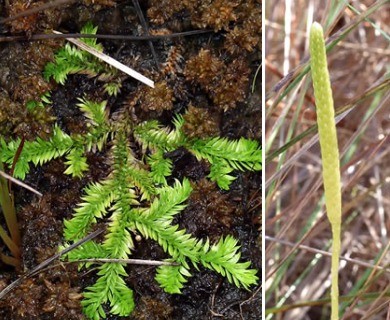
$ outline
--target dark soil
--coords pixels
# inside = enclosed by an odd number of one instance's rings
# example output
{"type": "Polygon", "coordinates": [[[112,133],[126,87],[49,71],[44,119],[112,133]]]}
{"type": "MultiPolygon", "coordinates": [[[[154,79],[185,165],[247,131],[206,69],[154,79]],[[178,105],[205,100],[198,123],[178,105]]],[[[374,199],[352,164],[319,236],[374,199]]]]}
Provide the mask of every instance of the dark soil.
{"type": "MultiPolygon", "coordinates": [[[[121,93],[117,98],[109,98],[102,90],[97,80],[83,75],[71,75],[63,87],[44,81],[42,75],[43,66],[53,58],[54,51],[64,44],[63,40],[17,41],[0,43],[0,133],[5,139],[47,137],[55,121],[68,134],[83,132],[85,124],[84,117],[76,106],[77,98],[85,96],[102,100],[107,98],[111,116],[117,112],[131,112],[136,121],[155,119],[170,126],[174,114],[192,110],[187,116],[186,134],[202,137],[218,134],[229,138],[246,137],[261,140],[261,115],[260,80],[254,76],[261,61],[260,45],[261,31],[261,1],[200,1],[196,7],[189,1],[149,0],[140,3],[152,34],[165,34],[200,29],[210,29],[208,33],[153,42],[157,62],[153,58],[148,41],[133,41],[107,40],[101,41],[106,53],[152,78],[162,88],[160,96],[133,79],[124,78],[121,93]],[[52,90],[52,106],[46,110],[27,114],[25,107],[26,102],[36,99],[46,90],[52,90]]],[[[260,206],[261,198],[261,173],[239,173],[228,192],[223,192],[213,183],[207,180],[208,163],[199,162],[184,149],[168,155],[174,162],[174,178],[190,177],[194,189],[187,207],[176,221],[190,233],[200,238],[209,237],[213,242],[223,235],[231,234],[238,239],[242,248],[242,260],[250,260],[261,276],[260,206]]],[[[43,193],[42,199],[14,185],[13,189],[22,236],[22,273],[0,262],[0,290],[38,264],[55,254],[62,243],[63,219],[69,219],[82,194],[82,189],[90,182],[105,178],[108,172],[107,150],[88,154],[89,172],[81,179],[73,179],[63,173],[65,169],[63,159],[52,161],[40,167],[33,167],[25,182],[43,193]]],[[[261,319],[261,291],[259,286],[248,290],[238,289],[216,273],[205,269],[194,270],[181,295],[170,295],[163,292],[154,279],[156,267],[128,266],[126,283],[135,291],[136,309],[128,319],[261,319]]],[[[77,265],[63,262],[55,262],[42,272],[26,280],[0,301],[0,319],[83,319],[80,303],[83,289],[96,281],[94,270],[77,272],[77,265]]],[[[84,0],[51,9],[0,25],[0,36],[21,35],[29,36],[52,29],[68,32],[77,32],[90,19],[101,34],[141,35],[142,26],[131,1],[90,1],[84,0]]],[[[140,240],[131,258],[146,259],[162,259],[167,258],[160,246],[152,241],[140,240]]],[[[12,16],[21,11],[42,5],[47,1],[0,1],[0,13],[2,17],[12,16]]],[[[122,319],[111,314],[108,319],[122,319]]]]}

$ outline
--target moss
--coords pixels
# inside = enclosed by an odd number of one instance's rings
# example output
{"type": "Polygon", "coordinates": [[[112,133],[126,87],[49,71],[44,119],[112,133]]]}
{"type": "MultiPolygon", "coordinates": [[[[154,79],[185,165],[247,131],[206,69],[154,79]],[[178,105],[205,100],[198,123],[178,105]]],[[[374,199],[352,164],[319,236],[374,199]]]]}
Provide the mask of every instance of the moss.
{"type": "Polygon", "coordinates": [[[190,138],[201,138],[214,137],[220,135],[219,124],[220,120],[219,113],[215,111],[209,109],[197,108],[191,105],[190,104],[187,111],[183,117],[185,121],[183,128],[183,132],[190,138]]]}
{"type": "Polygon", "coordinates": [[[43,317],[55,317],[55,319],[60,319],[79,320],[83,319],[80,313],[80,304],[81,296],[79,293],[79,288],[71,288],[67,281],[61,282],[56,282],[45,279],[27,279],[18,287],[9,293],[5,299],[0,301],[0,307],[13,308],[14,319],[24,320],[33,319],[43,319],[43,317]]]}
{"type": "Polygon", "coordinates": [[[241,59],[236,59],[227,66],[224,73],[221,72],[220,83],[214,83],[214,87],[210,90],[209,94],[216,105],[225,110],[236,107],[237,102],[243,102],[245,99],[248,91],[249,81],[249,73],[250,71],[245,62],[241,59]]]}
{"type": "Polygon", "coordinates": [[[42,94],[49,91],[51,87],[43,78],[41,74],[36,73],[29,75],[25,74],[21,75],[18,79],[17,84],[13,93],[13,98],[25,104],[30,101],[39,101],[42,94]]]}
{"type": "Polygon", "coordinates": [[[253,52],[256,48],[260,49],[262,25],[261,12],[261,6],[260,2],[256,3],[255,1],[247,1],[238,7],[239,12],[237,14],[239,23],[238,23],[227,33],[224,48],[229,52],[236,55],[242,55],[248,52],[253,52]]]}
{"type": "Polygon", "coordinates": [[[206,50],[202,48],[197,55],[192,57],[187,61],[185,69],[185,73],[187,80],[197,83],[203,88],[208,91],[213,88],[213,83],[219,80],[219,72],[225,68],[223,61],[222,61],[213,54],[212,54],[210,50],[206,50]]]}
{"type": "Polygon", "coordinates": [[[249,81],[249,73],[250,71],[243,59],[234,59],[231,63],[226,64],[220,59],[213,55],[209,50],[201,49],[198,55],[189,59],[186,65],[185,71],[186,79],[191,82],[199,84],[201,88],[205,90],[215,105],[224,110],[236,107],[237,102],[244,101],[247,92],[249,81]]]}
{"type": "Polygon", "coordinates": [[[212,1],[202,1],[199,7],[191,12],[192,18],[193,23],[198,27],[204,28],[209,27],[213,28],[216,32],[222,29],[229,30],[229,23],[237,20],[236,9],[239,5],[240,1],[218,0],[212,1]]]}
{"type": "Polygon", "coordinates": [[[182,221],[188,231],[199,237],[208,236],[213,242],[221,236],[221,235],[229,233],[232,225],[233,214],[235,210],[234,206],[228,201],[228,196],[221,193],[218,189],[215,183],[214,183],[204,178],[193,184],[194,189],[190,197],[190,202],[182,221]]]}
{"type": "MultiPolygon", "coordinates": [[[[11,32],[17,33],[22,32],[30,34],[47,29],[55,29],[61,23],[64,12],[64,5],[62,5],[61,8],[53,8],[44,10],[16,19],[12,20],[7,23],[10,27],[11,32]]],[[[9,2],[11,3],[7,7],[7,15],[8,17],[17,15],[24,11],[29,10],[40,7],[48,3],[45,1],[24,1],[14,0],[9,2]]]]}
{"type": "Polygon", "coordinates": [[[172,89],[171,89],[164,80],[155,84],[155,88],[143,87],[139,87],[139,96],[138,101],[141,108],[146,111],[155,111],[159,114],[166,110],[170,110],[173,108],[173,104],[174,98],[172,89]]]}
{"type": "MultiPolygon", "coordinates": [[[[31,33],[37,30],[38,23],[39,13],[34,13],[36,14],[31,14],[25,17],[21,17],[21,18],[10,21],[9,24],[12,32],[29,32],[31,33]]],[[[10,1],[8,8],[8,16],[14,16],[22,12],[33,8],[38,7],[44,3],[40,1],[32,3],[29,1],[10,1]]]]}
{"type": "Polygon", "coordinates": [[[148,15],[152,22],[158,25],[165,25],[171,26],[170,22],[177,20],[180,13],[185,16],[190,16],[190,18],[184,19],[181,23],[183,28],[185,20],[190,21],[193,27],[202,28],[212,28],[216,32],[223,30],[226,31],[226,40],[224,46],[225,49],[232,54],[241,55],[254,51],[256,47],[260,44],[262,27],[261,10],[261,1],[249,0],[244,1],[236,0],[200,0],[196,1],[190,0],[152,0],[150,9],[148,9],[148,15]]]}
{"type": "Polygon", "coordinates": [[[2,107],[0,110],[0,135],[2,136],[9,137],[13,135],[20,137],[24,136],[28,140],[32,140],[39,136],[45,138],[51,133],[51,129],[54,118],[47,108],[37,108],[29,112],[26,107],[21,103],[17,101],[13,101],[4,90],[0,90],[0,104],[2,107]]]}
{"type": "Polygon", "coordinates": [[[132,317],[137,320],[157,320],[172,319],[172,315],[173,309],[172,307],[168,305],[167,301],[162,301],[158,299],[154,299],[150,297],[141,297],[134,312],[133,311],[132,317]]]}

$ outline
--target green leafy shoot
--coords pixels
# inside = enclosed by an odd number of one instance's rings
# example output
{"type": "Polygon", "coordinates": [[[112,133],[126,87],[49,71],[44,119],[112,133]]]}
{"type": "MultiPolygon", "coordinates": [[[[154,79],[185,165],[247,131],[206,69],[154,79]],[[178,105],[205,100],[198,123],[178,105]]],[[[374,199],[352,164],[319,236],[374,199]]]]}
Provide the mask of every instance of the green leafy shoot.
{"type": "MultiPolygon", "coordinates": [[[[80,40],[87,44],[95,49],[100,52],[103,52],[103,47],[102,45],[97,43],[97,39],[95,38],[80,38],[80,40]]],[[[93,35],[97,33],[98,27],[93,26],[92,22],[90,21],[88,21],[80,31],[81,34],[93,34],[93,35]]]]}
{"type": "Polygon", "coordinates": [[[238,251],[241,248],[237,245],[238,241],[231,236],[224,237],[226,238],[221,238],[219,242],[209,248],[209,241],[207,241],[204,247],[204,252],[201,261],[204,266],[214,270],[226,277],[230,283],[234,283],[238,287],[242,286],[247,289],[258,281],[258,277],[256,276],[257,270],[249,269],[250,262],[239,262],[241,255],[238,251]]]}
{"type": "MultiPolygon", "coordinates": [[[[85,153],[91,151],[102,150],[106,142],[111,131],[108,121],[106,111],[106,101],[98,103],[84,99],[80,99],[78,106],[89,121],[89,127],[85,135],[78,135],[70,136],[62,131],[56,124],[54,127],[51,139],[45,140],[38,138],[34,141],[26,141],[14,169],[14,176],[23,180],[30,169],[30,161],[35,165],[41,165],[51,160],[61,157],[65,155],[67,168],[65,173],[78,178],[82,177],[83,173],[88,169],[88,165],[86,161],[85,153]]],[[[20,143],[20,139],[14,140],[7,143],[4,139],[0,139],[1,162],[12,165],[20,143]]]]}
{"type": "Polygon", "coordinates": [[[151,155],[147,158],[147,162],[149,165],[151,170],[150,174],[153,180],[156,184],[167,185],[167,182],[166,177],[170,176],[172,172],[172,160],[164,157],[164,152],[161,150],[157,150],[156,152],[151,155]]]}
{"type": "MultiPolygon", "coordinates": [[[[79,49],[68,43],[56,53],[54,62],[48,63],[44,70],[44,76],[46,80],[53,78],[55,82],[64,85],[69,74],[82,73],[93,77],[99,74],[105,74],[104,79],[108,76],[116,73],[115,69],[111,69],[104,63],[89,53],[79,49]]],[[[95,38],[82,38],[81,40],[98,51],[102,52],[103,49],[102,45],[97,43],[95,38]]],[[[81,31],[81,33],[90,34],[96,34],[97,30],[97,27],[93,27],[91,23],[87,23],[81,31]]]]}
{"type": "MultiPolygon", "coordinates": [[[[195,139],[189,140],[184,134],[181,129],[184,122],[183,118],[179,116],[175,119],[174,123],[175,129],[171,130],[160,126],[157,121],[149,121],[142,124],[135,128],[135,135],[137,139],[143,146],[144,151],[148,148],[154,152],[149,159],[149,163],[153,167],[152,172],[156,172],[157,167],[153,159],[158,156],[160,160],[163,153],[174,150],[180,147],[186,148],[196,156],[198,160],[205,159],[209,161],[211,166],[209,178],[217,183],[221,189],[228,190],[231,182],[236,178],[230,174],[233,170],[246,171],[257,171],[262,169],[262,152],[258,142],[254,140],[242,138],[238,140],[229,140],[225,138],[217,137],[206,139],[195,139]]],[[[163,167],[159,168],[158,173],[152,173],[159,183],[164,182],[165,177],[169,174],[168,167],[168,162],[166,162],[163,167]]]]}
{"type": "MultiPolygon", "coordinates": [[[[53,130],[53,135],[51,139],[47,141],[40,138],[38,138],[34,141],[26,141],[14,169],[14,176],[17,178],[24,179],[30,168],[29,165],[29,161],[37,165],[41,165],[51,160],[62,156],[70,151],[73,145],[73,141],[70,136],[65,133],[56,125],[53,130]]],[[[20,140],[12,141],[7,144],[2,138],[1,141],[1,161],[10,165],[10,167],[13,163],[16,152],[21,141],[20,140]]]]}
{"type": "Polygon", "coordinates": [[[68,160],[64,163],[68,166],[64,173],[67,174],[71,175],[74,177],[82,178],[83,172],[88,170],[88,166],[86,157],[84,156],[84,152],[83,148],[74,148],[67,154],[66,159],[68,160]]]}

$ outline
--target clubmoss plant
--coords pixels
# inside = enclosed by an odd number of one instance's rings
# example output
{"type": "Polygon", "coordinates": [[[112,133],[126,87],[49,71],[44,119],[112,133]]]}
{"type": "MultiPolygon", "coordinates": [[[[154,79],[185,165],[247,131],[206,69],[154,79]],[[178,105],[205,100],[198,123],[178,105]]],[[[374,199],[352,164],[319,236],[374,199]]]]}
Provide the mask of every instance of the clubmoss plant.
{"type": "Polygon", "coordinates": [[[310,44],[311,66],[315,98],[316,98],[318,130],[321,149],[325,198],[327,213],[332,229],[333,246],[332,247],[332,256],[331,277],[332,281],[331,290],[331,319],[334,320],[338,319],[338,306],[339,302],[338,281],[338,276],[340,249],[341,219],[341,192],[340,173],[339,156],[336,127],[334,117],[334,110],[332,92],[330,84],[329,73],[327,65],[326,50],[321,24],[315,23],[311,26],[310,37],[310,44]]]}
{"type": "MultiPolygon", "coordinates": [[[[237,240],[230,236],[222,237],[218,243],[211,245],[208,240],[197,239],[173,223],[173,218],[186,207],[185,203],[192,191],[189,180],[177,181],[170,187],[166,178],[172,174],[172,161],[164,157],[164,153],[184,146],[200,159],[208,159],[211,165],[210,179],[217,182],[220,187],[227,189],[234,178],[230,173],[234,170],[259,170],[261,166],[261,151],[257,142],[242,138],[234,142],[223,138],[202,139],[187,139],[181,130],[183,119],[179,116],[175,121],[175,129],[170,130],[161,126],[155,121],[146,122],[129,131],[109,122],[105,108],[106,102],[98,103],[82,100],[79,106],[90,122],[89,131],[84,135],[67,135],[56,126],[51,139],[47,141],[38,138],[36,141],[26,142],[15,167],[15,176],[22,178],[29,172],[29,162],[39,165],[65,155],[67,167],[65,173],[79,178],[88,167],[86,160],[85,153],[96,148],[100,150],[106,145],[108,136],[112,137],[111,158],[111,173],[103,180],[89,185],[85,188],[83,197],[71,220],[65,221],[65,239],[70,242],[74,242],[84,237],[100,219],[109,216],[108,230],[103,243],[90,242],[70,252],[68,258],[73,261],[81,259],[100,258],[127,259],[135,245],[130,234],[138,233],[159,243],[171,258],[167,261],[177,262],[179,266],[163,266],[158,268],[156,279],[162,288],[169,293],[179,293],[190,274],[190,266],[197,268],[202,265],[219,273],[237,286],[247,288],[257,282],[257,271],[249,268],[250,262],[239,262],[240,256],[237,240]],[[129,145],[129,136],[134,138],[150,156],[145,156],[145,163],[137,159],[129,145]]],[[[97,283],[85,290],[83,304],[86,315],[94,320],[106,316],[101,305],[109,301],[112,313],[124,316],[129,314],[134,307],[131,289],[126,286],[123,279],[127,274],[122,264],[114,263],[104,263],[99,269],[97,283]]],[[[7,163],[12,163],[20,140],[7,142],[1,140],[2,160],[7,163]]]]}
{"type": "MultiPolygon", "coordinates": [[[[82,134],[66,134],[55,124],[50,140],[38,138],[33,141],[26,141],[14,169],[14,176],[24,179],[30,168],[30,163],[41,165],[55,158],[65,157],[66,168],[64,173],[78,179],[89,169],[86,153],[100,150],[109,155],[106,160],[110,165],[107,176],[100,181],[88,184],[72,218],[64,222],[65,246],[81,239],[89,233],[96,223],[103,223],[102,218],[108,221],[107,231],[102,242],[90,241],[70,252],[66,257],[72,261],[95,258],[128,259],[134,247],[133,234],[155,240],[163,249],[174,266],[166,265],[157,268],[156,280],[167,293],[180,293],[192,272],[191,268],[197,269],[201,266],[212,270],[227,278],[230,283],[247,289],[258,281],[257,270],[250,268],[250,262],[241,262],[238,241],[229,235],[222,237],[212,245],[208,239],[198,239],[174,223],[174,217],[184,210],[192,189],[189,179],[177,180],[172,178],[173,161],[164,155],[179,148],[185,148],[197,158],[207,160],[210,165],[209,178],[217,183],[220,188],[227,190],[234,179],[234,171],[257,171],[261,169],[261,149],[257,141],[247,139],[231,140],[222,137],[204,138],[188,137],[183,131],[184,119],[180,114],[175,116],[170,129],[153,120],[136,125],[125,113],[112,122],[106,109],[107,101],[97,102],[80,97],[78,105],[88,123],[86,132],[82,134]],[[138,159],[136,150],[142,149],[142,156],[138,159]]],[[[127,275],[124,264],[111,262],[98,265],[97,282],[84,290],[83,311],[89,319],[98,319],[106,317],[103,305],[108,303],[112,314],[128,316],[134,308],[133,290],[126,285],[124,279],[127,275]]],[[[9,165],[13,162],[21,140],[6,141],[0,139],[0,160],[9,165]]],[[[55,63],[46,68],[53,76],[64,69],[57,55],[55,63]]],[[[69,59],[66,70],[76,70],[69,59]]],[[[90,268],[91,263],[81,263],[80,267],[90,268]]],[[[75,59],[76,66],[80,60],[75,59]]]]}

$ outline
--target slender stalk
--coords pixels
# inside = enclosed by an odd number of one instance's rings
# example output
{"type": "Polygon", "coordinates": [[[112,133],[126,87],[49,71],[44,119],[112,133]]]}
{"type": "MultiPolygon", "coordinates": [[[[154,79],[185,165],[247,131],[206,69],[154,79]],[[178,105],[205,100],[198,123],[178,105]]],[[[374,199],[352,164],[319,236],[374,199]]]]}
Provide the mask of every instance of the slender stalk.
{"type": "Polygon", "coordinates": [[[341,218],[341,194],[340,171],[339,156],[336,127],[335,125],[333,101],[326,56],[326,50],[322,27],[317,23],[313,23],[310,33],[310,44],[311,66],[314,90],[317,108],[317,117],[319,136],[321,150],[325,196],[325,200],[328,218],[331,224],[333,241],[332,250],[331,278],[332,282],[331,287],[331,320],[338,320],[339,307],[338,274],[340,250],[341,218]]]}
{"type": "MultiPolygon", "coordinates": [[[[7,233],[1,225],[0,226],[0,237],[11,252],[14,257],[18,259],[20,258],[20,249],[8,235],[7,233]]],[[[4,262],[4,259],[0,259],[3,260],[4,262]]]]}
{"type": "MultiPolygon", "coordinates": [[[[11,195],[9,193],[8,185],[7,181],[4,177],[0,176],[0,202],[5,220],[13,242],[19,247],[21,243],[21,239],[18,225],[17,220],[15,209],[11,195]]],[[[0,170],[3,171],[3,165],[0,161],[0,170]]]]}

